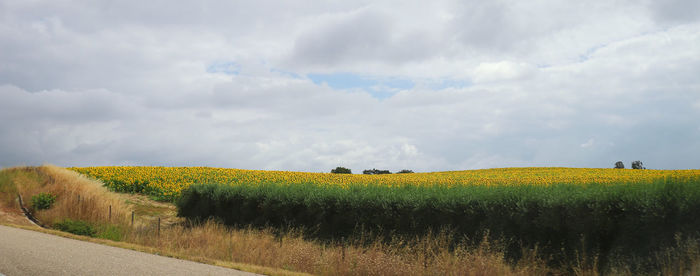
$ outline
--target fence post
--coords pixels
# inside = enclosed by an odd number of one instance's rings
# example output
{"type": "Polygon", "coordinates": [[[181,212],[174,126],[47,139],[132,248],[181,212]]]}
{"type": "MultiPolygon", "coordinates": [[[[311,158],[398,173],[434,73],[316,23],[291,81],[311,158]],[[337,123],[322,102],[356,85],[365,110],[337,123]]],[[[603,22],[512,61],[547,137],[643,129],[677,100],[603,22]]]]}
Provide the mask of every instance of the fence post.
{"type": "Polygon", "coordinates": [[[157,235],[159,238],[160,234],[160,227],[161,221],[160,217],[158,217],[157,230],[157,235]]]}
{"type": "Polygon", "coordinates": [[[134,224],[134,211],[132,211],[131,218],[131,226],[135,225],[134,224]]]}
{"type": "Polygon", "coordinates": [[[109,205],[109,218],[108,216],[109,221],[111,221],[112,209],[112,205],[109,205]]]}
{"type": "Polygon", "coordinates": [[[342,258],[343,262],[345,259],[346,252],[345,246],[346,246],[345,242],[345,238],[343,237],[341,241],[342,258]]]}
{"type": "Polygon", "coordinates": [[[424,261],[424,269],[427,269],[428,265],[428,248],[427,243],[424,243],[423,246],[423,250],[424,258],[423,263],[424,261]]]}

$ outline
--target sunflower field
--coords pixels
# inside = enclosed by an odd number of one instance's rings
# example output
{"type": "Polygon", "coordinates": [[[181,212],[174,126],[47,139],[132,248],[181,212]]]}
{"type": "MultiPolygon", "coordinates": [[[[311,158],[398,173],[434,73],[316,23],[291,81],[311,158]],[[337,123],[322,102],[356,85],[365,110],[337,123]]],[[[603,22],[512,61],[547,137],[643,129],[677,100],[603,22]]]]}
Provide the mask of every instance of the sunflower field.
{"type": "Polygon", "coordinates": [[[476,170],[422,173],[371,175],[318,173],[280,171],[248,170],[201,167],[139,167],[113,166],[111,167],[82,167],[69,169],[100,180],[110,189],[121,192],[134,192],[147,194],[163,200],[173,200],[186,188],[193,184],[223,184],[228,185],[255,184],[262,185],[266,184],[287,185],[310,184],[321,187],[332,186],[346,188],[353,186],[368,186],[372,185],[390,187],[415,186],[429,187],[434,186],[446,187],[469,186],[520,186],[525,185],[548,186],[554,184],[567,184],[582,185],[591,184],[642,183],[670,177],[679,178],[700,177],[700,170],[635,170],[603,169],[559,168],[507,168],[476,170]]]}
{"type": "MultiPolygon", "coordinates": [[[[358,175],[226,169],[198,167],[89,167],[71,169],[102,181],[114,191],[143,193],[165,200],[174,200],[178,208],[178,215],[196,221],[215,219],[232,226],[246,227],[250,226],[303,229],[312,236],[324,240],[338,240],[371,233],[373,239],[390,240],[398,236],[413,237],[443,231],[452,232],[456,242],[475,241],[486,235],[505,241],[507,257],[517,260],[525,248],[534,248],[555,262],[570,262],[582,254],[598,257],[602,262],[611,258],[626,260],[646,260],[652,254],[674,244],[679,237],[700,239],[700,170],[650,170],[551,168],[512,168],[426,173],[379,175],[358,175]]],[[[636,265],[651,265],[636,261],[636,265]]]]}

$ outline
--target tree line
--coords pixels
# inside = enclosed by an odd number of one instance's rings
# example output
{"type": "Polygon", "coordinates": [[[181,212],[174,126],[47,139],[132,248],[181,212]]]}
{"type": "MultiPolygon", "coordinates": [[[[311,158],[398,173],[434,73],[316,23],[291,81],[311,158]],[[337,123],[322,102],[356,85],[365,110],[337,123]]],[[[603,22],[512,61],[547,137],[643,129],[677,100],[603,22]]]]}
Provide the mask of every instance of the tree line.
{"type": "MultiPolygon", "coordinates": [[[[633,161],[631,164],[631,168],[634,169],[646,169],[646,167],[644,167],[642,161],[636,160],[638,161],[633,161]]],[[[623,162],[621,161],[617,161],[614,168],[619,169],[624,169],[625,167],[623,162]]]]}
{"type": "MultiPolygon", "coordinates": [[[[374,168],[372,169],[363,170],[363,174],[369,175],[391,174],[390,170],[379,170],[374,168]]],[[[337,167],[331,170],[331,173],[342,174],[352,174],[352,170],[344,167],[337,167]]],[[[631,162],[631,169],[647,169],[643,165],[643,161],[638,160],[631,162]]],[[[624,169],[625,167],[623,161],[617,161],[614,166],[614,168],[619,169],[624,169]]],[[[397,174],[406,173],[413,173],[413,171],[411,170],[404,169],[397,172],[397,174]]]]}
{"type": "MultiPolygon", "coordinates": [[[[375,168],[371,169],[363,170],[363,174],[368,175],[370,175],[391,174],[392,173],[388,170],[379,170],[375,168]]],[[[331,170],[331,173],[342,174],[352,174],[352,170],[344,167],[335,167],[337,168],[331,170]]],[[[408,173],[413,173],[413,170],[404,169],[397,172],[396,171],[397,174],[408,173]]]]}

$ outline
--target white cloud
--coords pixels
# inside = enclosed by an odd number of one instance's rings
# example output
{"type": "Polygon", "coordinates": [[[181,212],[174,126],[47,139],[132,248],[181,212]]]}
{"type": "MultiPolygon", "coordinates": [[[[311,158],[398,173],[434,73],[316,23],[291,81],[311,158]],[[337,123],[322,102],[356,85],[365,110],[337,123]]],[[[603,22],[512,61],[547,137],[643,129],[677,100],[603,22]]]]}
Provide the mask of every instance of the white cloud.
{"type": "Polygon", "coordinates": [[[534,74],[535,68],[525,63],[518,63],[506,61],[500,61],[502,62],[489,63],[485,62],[478,65],[475,70],[473,80],[477,83],[507,80],[516,80],[528,77],[529,75],[534,74]]]}
{"type": "Polygon", "coordinates": [[[89,3],[6,1],[0,3],[0,131],[0,165],[54,163],[67,166],[123,164],[152,165],[199,165],[242,168],[323,171],[342,165],[357,171],[369,168],[424,171],[513,166],[581,166],[608,167],[618,159],[641,159],[659,169],[699,167],[700,135],[694,118],[700,117],[700,51],[700,24],[687,11],[621,2],[589,2],[583,3],[446,1],[416,2],[396,1],[283,3],[268,1],[231,3],[201,2],[186,4],[151,2],[89,3]],[[385,79],[402,79],[416,84],[412,89],[390,90],[393,95],[381,101],[362,91],[342,91],[315,84],[306,77],[308,73],[330,74],[339,72],[385,79]]]}
{"type": "Polygon", "coordinates": [[[581,148],[589,148],[594,146],[595,144],[595,140],[596,139],[592,138],[590,139],[586,142],[580,145],[581,148]]]}
{"type": "Polygon", "coordinates": [[[407,156],[414,157],[418,155],[418,151],[416,147],[413,145],[404,143],[402,146],[403,155],[404,154],[407,156]]]}

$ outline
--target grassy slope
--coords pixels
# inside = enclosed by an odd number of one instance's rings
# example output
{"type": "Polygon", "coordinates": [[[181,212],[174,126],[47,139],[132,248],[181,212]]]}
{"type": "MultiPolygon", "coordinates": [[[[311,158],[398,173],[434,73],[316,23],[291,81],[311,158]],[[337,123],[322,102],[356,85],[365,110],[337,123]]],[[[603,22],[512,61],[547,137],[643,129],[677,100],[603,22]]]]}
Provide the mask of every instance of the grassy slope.
{"type": "Polygon", "coordinates": [[[141,233],[125,231],[113,240],[81,236],[50,229],[43,229],[28,222],[21,213],[16,198],[17,193],[21,193],[24,199],[41,192],[50,192],[57,195],[58,200],[49,211],[36,211],[37,218],[50,225],[54,221],[68,218],[90,222],[93,226],[107,223],[127,229],[130,224],[130,216],[132,209],[136,214],[136,228],[149,228],[157,217],[162,217],[164,235],[173,231],[181,220],[175,216],[174,205],[150,200],[144,196],[117,194],[108,191],[100,184],[63,169],[51,166],[35,167],[9,168],[0,170],[0,224],[113,246],[149,253],[184,259],[268,275],[305,275],[304,273],[294,272],[282,269],[212,258],[198,254],[191,254],[185,250],[164,246],[169,242],[179,242],[173,239],[178,235],[171,235],[170,240],[158,239],[146,231],[141,233]],[[138,239],[143,240],[150,239],[158,243],[139,243],[138,239]],[[109,220],[108,205],[112,205],[112,216],[109,220]],[[77,195],[82,195],[79,204],[77,195]]]}

